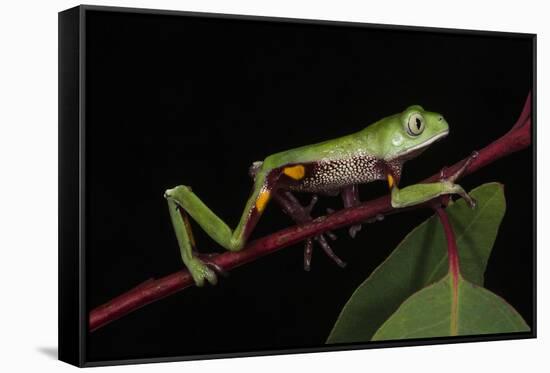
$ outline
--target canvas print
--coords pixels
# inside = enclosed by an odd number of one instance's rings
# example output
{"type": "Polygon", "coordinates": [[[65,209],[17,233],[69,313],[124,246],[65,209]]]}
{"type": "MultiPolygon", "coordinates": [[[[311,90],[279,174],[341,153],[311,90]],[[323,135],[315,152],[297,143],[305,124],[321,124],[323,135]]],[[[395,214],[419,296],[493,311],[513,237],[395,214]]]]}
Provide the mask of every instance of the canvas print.
{"type": "Polygon", "coordinates": [[[85,302],[85,360],[91,363],[190,358],[391,346],[395,345],[533,337],[535,332],[534,300],[534,35],[530,35],[181,13],[91,7],[85,10],[85,302]]]}

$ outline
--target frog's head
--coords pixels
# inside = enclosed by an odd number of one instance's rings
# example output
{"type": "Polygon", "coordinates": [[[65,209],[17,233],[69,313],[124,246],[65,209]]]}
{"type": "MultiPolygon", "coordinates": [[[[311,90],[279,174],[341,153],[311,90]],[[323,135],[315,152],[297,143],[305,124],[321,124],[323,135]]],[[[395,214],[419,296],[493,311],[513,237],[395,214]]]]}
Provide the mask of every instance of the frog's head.
{"type": "Polygon", "coordinates": [[[384,123],[384,138],[382,150],[383,158],[387,160],[405,160],[413,158],[419,154],[436,141],[446,136],[449,132],[449,126],[443,116],[437,113],[426,111],[419,105],[414,105],[409,107],[401,113],[394,116],[384,123]]]}

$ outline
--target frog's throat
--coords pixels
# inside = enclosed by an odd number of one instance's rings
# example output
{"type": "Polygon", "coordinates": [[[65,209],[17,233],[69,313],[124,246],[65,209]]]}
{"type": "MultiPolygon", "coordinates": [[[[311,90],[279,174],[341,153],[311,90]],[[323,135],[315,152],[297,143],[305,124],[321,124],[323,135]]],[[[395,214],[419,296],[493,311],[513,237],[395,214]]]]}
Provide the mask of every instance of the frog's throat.
{"type": "Polygon", "coordinates": [[[404,153],[399,154],[399,158],[409,155],[416,152],[420,150],[423,150],[435,142],[445,137],[449,134],[448,130],[445,131],[435,135],[424,142],[406,150],[404,153]]]}

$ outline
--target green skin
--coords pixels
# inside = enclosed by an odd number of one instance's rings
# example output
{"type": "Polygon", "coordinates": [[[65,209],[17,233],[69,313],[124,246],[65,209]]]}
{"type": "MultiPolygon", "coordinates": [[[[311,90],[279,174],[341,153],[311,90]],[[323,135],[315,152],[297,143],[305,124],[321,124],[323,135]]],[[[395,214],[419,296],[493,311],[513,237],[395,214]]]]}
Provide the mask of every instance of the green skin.
{"type": "Polygon", "coordinates": [[[422,107],[415,105],[398,114],[387,117],[353,134],[320,143],[289,150],[268,156],[256,169],[253,188],[237,228],[233,231],[195,195],[188,186],[178,186],[165,192],[171,218],[183,260],[192,275],[197,286],[202,286],[206,280],[213,285],[217,282],[217,274],[193,253],[194,242],[188,218],[189,214],[212,239],[227,250],[238,251],[243,248],[251,232],[261,215],[272,193],[278,190],[295,190],[313,193],[340,189],[350,185],[387,179],[391,190],[391,204],[395,209],[420,204],[442,195],[457,194],[465,198],[473,208],[474,202],[460,186],[454,183],[457,174],[438,182],[412,185],[401,189],[397,186],[403,162],[418,155],[431,144],[448,134],[449,126],[441,114],[425,111],[422,107]],[[322,178],[315,170],[323,164],[333,164],[331,178],[322,178]],[[295,169],[297,165],[302,171],[289,178],[284,169],[295,169]],[[349,164],[363,164],[350,169],[349,164]],[[356,163],[357,159],[368,160],[362,163],[356,163]]]}

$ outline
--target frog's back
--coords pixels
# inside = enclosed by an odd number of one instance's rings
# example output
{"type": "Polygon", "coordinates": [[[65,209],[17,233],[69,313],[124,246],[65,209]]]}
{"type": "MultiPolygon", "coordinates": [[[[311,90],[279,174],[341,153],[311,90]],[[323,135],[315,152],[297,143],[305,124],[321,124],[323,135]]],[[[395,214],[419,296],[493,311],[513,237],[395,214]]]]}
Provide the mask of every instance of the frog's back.
{"type": "Polygon", "coordinates": [[[353,134],[342,137],[314,144],[291,149],[268,156],[264,161],[264,169],[273,169],[295,164],[301,164],[322,161],[327,161],[336,160],[348,157],[354,152],[361,149],[358,143],[357,134],[353,134]]]}

